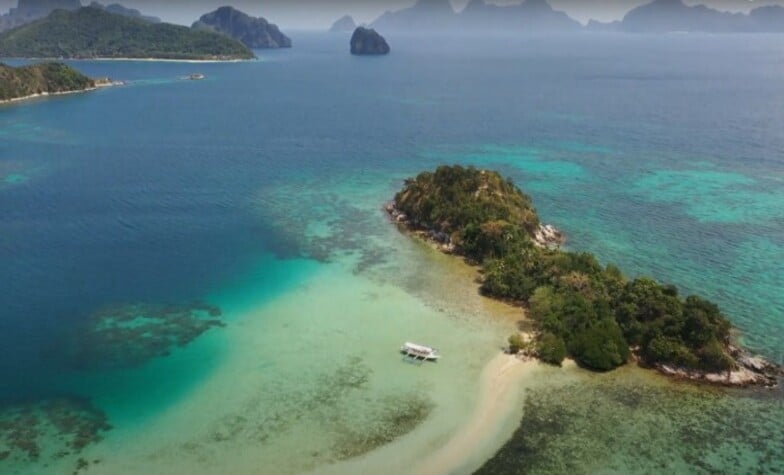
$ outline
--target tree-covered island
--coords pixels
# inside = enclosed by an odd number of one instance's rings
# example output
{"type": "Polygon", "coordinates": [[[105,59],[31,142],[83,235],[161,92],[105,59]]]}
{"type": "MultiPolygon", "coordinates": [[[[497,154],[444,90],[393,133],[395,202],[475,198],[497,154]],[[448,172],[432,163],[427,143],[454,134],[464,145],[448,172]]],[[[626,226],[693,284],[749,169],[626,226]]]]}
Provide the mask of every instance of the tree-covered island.
{"type": "Polygon", "coordinates": [[[88,77],[66,64],[54,62],[47,62],[27,66],[13,67],[0,63],[0,103],[48,94],[61,94],[92,90],[98,87],[112,84],[108,79],[93,79],[88,77]]]}
{"type": "Polygon", "coordinates": [[[87,59],[104,58],[168,59],[177,60],[235,60],[256,58],[253,52],[240,42],[218,33],[164,23],[153,23],[141,19],[110,13],[100,8],[86,7],[74,11],[56,10],[46,17],[0,34],[0,57],[53,58],[87,59]]]}
{"type": "MultiPolygon", "coordinates": [[[[459,166],[441,166],[434,172],[425,172],[407,181],[386,209],[400,225],[438,243],[442,250],[462,256],[481,267],[482,281],[480,289],[483,294],[523,305],[537,328],[533,351],[544,362],[560,364],[567,355],[586,368],[603,372],[625,364],[632,356],[642,365],[687,378],[726,384],[775,384],[778,368],[748,354],[731,343],[731,324],[716,304],[698,296],[681,296],[677,288],[645,277],[629,279],[614,265],[603,266],[591,253],[559,250],[562,235],[552,227],[542,225],[531,198],[497,172],[459,166]]],[[[512,337],[512,347],[524,344],[512,337]]]]}

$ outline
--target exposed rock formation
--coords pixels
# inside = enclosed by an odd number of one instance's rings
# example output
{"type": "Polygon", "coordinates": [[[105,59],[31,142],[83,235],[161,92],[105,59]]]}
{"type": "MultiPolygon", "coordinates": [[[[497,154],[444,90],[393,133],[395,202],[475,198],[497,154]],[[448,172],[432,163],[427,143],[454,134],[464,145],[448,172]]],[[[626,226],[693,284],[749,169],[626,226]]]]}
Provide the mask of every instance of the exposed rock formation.
{"type": "Polygon", "coordinates": [[[204,15],[191,26],[195,29],[203,29],[217,32],[226,35],[243,43],[250,48],[263,49],[288,48],[292,46],[291,39],[284,35],[275,24],[271,24],[264,18],[255,18],[231,7],[222,7],[204,15]]]}
{"type": "Polygon", "coordinates": [[[351,54],[358,55],[384,55],[390,53],[390,48],[385,39],[373,29],[359,27],[354,32],[350,42],[351,50],[351,54]]]}

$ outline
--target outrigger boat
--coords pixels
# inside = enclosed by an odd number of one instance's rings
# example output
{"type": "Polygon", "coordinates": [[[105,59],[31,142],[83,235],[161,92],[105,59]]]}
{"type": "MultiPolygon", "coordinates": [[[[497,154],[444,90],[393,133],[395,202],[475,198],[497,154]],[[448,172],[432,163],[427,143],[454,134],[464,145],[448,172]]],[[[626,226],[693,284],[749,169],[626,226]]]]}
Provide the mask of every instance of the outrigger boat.
{"type": "Polygon", "coordinates": [[[438,349],[426,346],[408,342],[406,342],[401,348],[400,350],[406,357],[422,361],[437,361],[441,356],[438,349]]]}

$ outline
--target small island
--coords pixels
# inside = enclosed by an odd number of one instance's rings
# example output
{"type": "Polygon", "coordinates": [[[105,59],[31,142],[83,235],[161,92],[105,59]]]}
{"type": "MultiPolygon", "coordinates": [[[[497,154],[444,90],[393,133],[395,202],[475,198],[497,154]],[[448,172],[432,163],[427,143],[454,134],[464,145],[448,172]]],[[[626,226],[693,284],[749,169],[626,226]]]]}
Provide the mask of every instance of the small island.
{"type": "Polygon", "coordinates": [[[551,226],[542,224],[531,198],[497,172],[459,166],[441,166],[434,172],[426,172],[406,181],[404,187],[385,208],[403,229],[436,243],[442,251],[462,256],[472,263],[481,266],[482,280],[480,290],[484,295],[524,306],[537,328],[532,342],[526,342],[518,333],[510,337],[510,350],[523,350],[545,362],[558,365],[567,357],[571,357],[582,367],[597,371],[608,371],[626,364],[632,358],[642,366],[656,369],[674,376],[726,385],[774,385],[781,369],[751,355],[731,342],[731,324],[716,304],[697,296],[682,297],[675,286],[662,284],[648,277],[629,279],[614,265],[602,266],[593,254],[560,250],[563,235],[551,226]]]}
{"type": "Polygon", "coordinates": [[[255,58],[253,52],[240,42],[218,33],[164,23],[152,23],[143,19],[114,14],[100,8],[86,7],[74,11],[56,10],[47,17],[0,34],[0,57],[91,59],[157,59],[180,60],[242,60],[255,58]]]}
{"type": "Polygon", "coordinates": [[[369,29],[364,27],[358,27],[354,32],[350,41],[351,54],[356,55],[385,55],[390,52],[390,48],[385,39],[373,29],[369,29]]]}
{"type": "Polygon", "coordinates": [[[0,103],[14,102],[41,96],[56,95],[88,91],[115,84],[107,79],[93,79],[86,76],[75,69],[62,63],[48,62],[15,68],[0,63],[0,103]]]}

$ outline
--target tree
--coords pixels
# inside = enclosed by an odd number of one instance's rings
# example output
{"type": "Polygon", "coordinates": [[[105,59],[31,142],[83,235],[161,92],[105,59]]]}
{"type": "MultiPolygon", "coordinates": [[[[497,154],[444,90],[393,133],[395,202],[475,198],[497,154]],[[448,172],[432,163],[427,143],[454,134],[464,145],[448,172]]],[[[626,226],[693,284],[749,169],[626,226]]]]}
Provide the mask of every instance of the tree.
{"type": "Polygon", "coordinates": [[[541,360],[547,363],[560,366],[566,356],[567,352],[566,344],[562,338],[546,331],[539,338],[537,344],[537,354],[541,360]]]}

